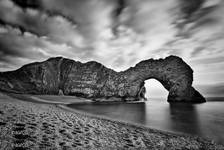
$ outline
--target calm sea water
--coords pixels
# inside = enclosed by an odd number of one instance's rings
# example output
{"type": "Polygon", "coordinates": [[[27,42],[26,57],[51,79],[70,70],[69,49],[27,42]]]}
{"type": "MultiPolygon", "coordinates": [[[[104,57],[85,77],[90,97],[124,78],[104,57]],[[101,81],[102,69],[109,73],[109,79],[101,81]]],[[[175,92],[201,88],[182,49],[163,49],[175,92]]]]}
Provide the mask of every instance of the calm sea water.
{"type": "Polygon", "coordinates": [[[152,128],[174,132],[184,133],[202,136],[203,137],[207,137],[216,141],[216,142],[224,144],[224,98],[207,98],[208,101],[206,103],[198,104],[186,104],[179,103],[171,104],[167,103],[165,99],[150,99],[146,102],[130,103],[123,103],[103,104],[99,103],[85,104],[73,104],[69,106],[73,108],[82,111],[90,113],[104,116],[116,119],[142,124],[152,128]]]}

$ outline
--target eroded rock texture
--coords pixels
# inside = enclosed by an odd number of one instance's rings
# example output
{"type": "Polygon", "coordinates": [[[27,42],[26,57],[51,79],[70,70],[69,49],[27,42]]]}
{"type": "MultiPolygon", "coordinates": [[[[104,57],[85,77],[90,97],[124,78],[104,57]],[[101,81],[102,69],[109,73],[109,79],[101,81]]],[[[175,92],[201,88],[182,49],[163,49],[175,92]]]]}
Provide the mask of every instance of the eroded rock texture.
{"type": "Polygon", "coordinates": [[[204,97],[192,87],[193,75],[193,71],[181,58],[174,56],[170,56],[166,58],[157,60],[151,59],[143,61],[125,71],[117,72],[107,68],[101,64],[94,61],[83,63],[61,57],[51,58],[43,62],[39,62],[26,65],[15,71],[5,72],[0,73],[0,90],[6,92],[33,94],[49,94],[72,95],[89,98],[95,100],[116,100],[131,101],[143,99],[145,92],[144,81],[153,78],[157,80],[169,91],[168,102],[205,102],[204,97]]]}

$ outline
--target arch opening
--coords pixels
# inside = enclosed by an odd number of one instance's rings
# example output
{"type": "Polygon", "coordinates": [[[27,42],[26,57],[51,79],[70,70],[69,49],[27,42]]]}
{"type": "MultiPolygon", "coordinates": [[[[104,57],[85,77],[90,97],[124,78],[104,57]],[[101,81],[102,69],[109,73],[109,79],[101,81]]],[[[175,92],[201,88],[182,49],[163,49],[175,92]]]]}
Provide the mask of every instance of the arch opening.
{"type": "Polygon", "coordinates": [[[145,95],[145,97],[149,100],[153,98],[160,98],[167,99],[169,92],[158,80],[154,79],[147,79],[149,80],[145,80],[144,83],[145,83],[144,85],[146,90],[145,95]]]}

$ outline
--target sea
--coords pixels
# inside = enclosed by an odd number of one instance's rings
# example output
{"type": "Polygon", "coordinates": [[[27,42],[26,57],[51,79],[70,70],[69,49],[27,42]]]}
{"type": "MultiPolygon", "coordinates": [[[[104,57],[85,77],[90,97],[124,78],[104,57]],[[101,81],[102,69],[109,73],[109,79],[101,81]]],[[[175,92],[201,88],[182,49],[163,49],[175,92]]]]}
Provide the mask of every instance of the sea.
{"type": "Polygon", "coordinates": [[[68,106],[72,108],[84,112],[111,118],[113,119],[122,120],[127,122],[140,124],[152,128],[172,132],[178,133],[182,133],[186,134],[195,135],[211,139],[220,144],[224,144],[224,97],[206,97],[207,103],[194,104],[188,103],[168,103],[166,99],[162,98],[150,98],[146,101],[143,101],[131,103],[101,103],[79,104],[72,104],[68,106]]]}

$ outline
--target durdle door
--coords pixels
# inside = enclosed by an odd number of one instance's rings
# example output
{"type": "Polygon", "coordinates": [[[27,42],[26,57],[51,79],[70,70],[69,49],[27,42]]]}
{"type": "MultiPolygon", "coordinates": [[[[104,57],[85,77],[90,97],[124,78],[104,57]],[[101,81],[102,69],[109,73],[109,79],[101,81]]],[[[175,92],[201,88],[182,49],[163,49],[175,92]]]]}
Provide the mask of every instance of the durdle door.
{"type": "Polygon", "coordinates": [[[88,98],[98,101],[133,101],[145,98],[145,92],[144,81],[152,78],[158,80],[169,92],[167,102],[205,102],[205,98],[196,90],[192,87],[193,77],[193,71],[190,66],[185,63],[182,59],[176,56],[170,56],[163,59],[156,60],[152,59],[141,61],[133,67],[121,72],[117,72],[104,66],[98,62],[92,61],[84,63],[60,57],[51,58],[43,62],[37,62],[26,65],[14,71],[4,72],[0,72],[0,91],[7,92],[25,94],[38,94],[73,95],[88,98]]]}
{"type": "Polygon", "coordinates": [[[193,71],[190,66],[185,63],[181,58],[174,56],[170,56],[163,59],[155,60],[151,59],[143,61],[142,61],[135,66],[135,67],[128,69],[125,73],[129,79],[128,79],[130,84],[131,83],[140,89],[144,87],[144,81],[150,79],[155,79],[161,83],[164,87],[166,89],[170,92],[169,93],[167,101],[170,102],[205,102],[205,98],[196,90],[192,87],[193,77],[193,71]]]}

